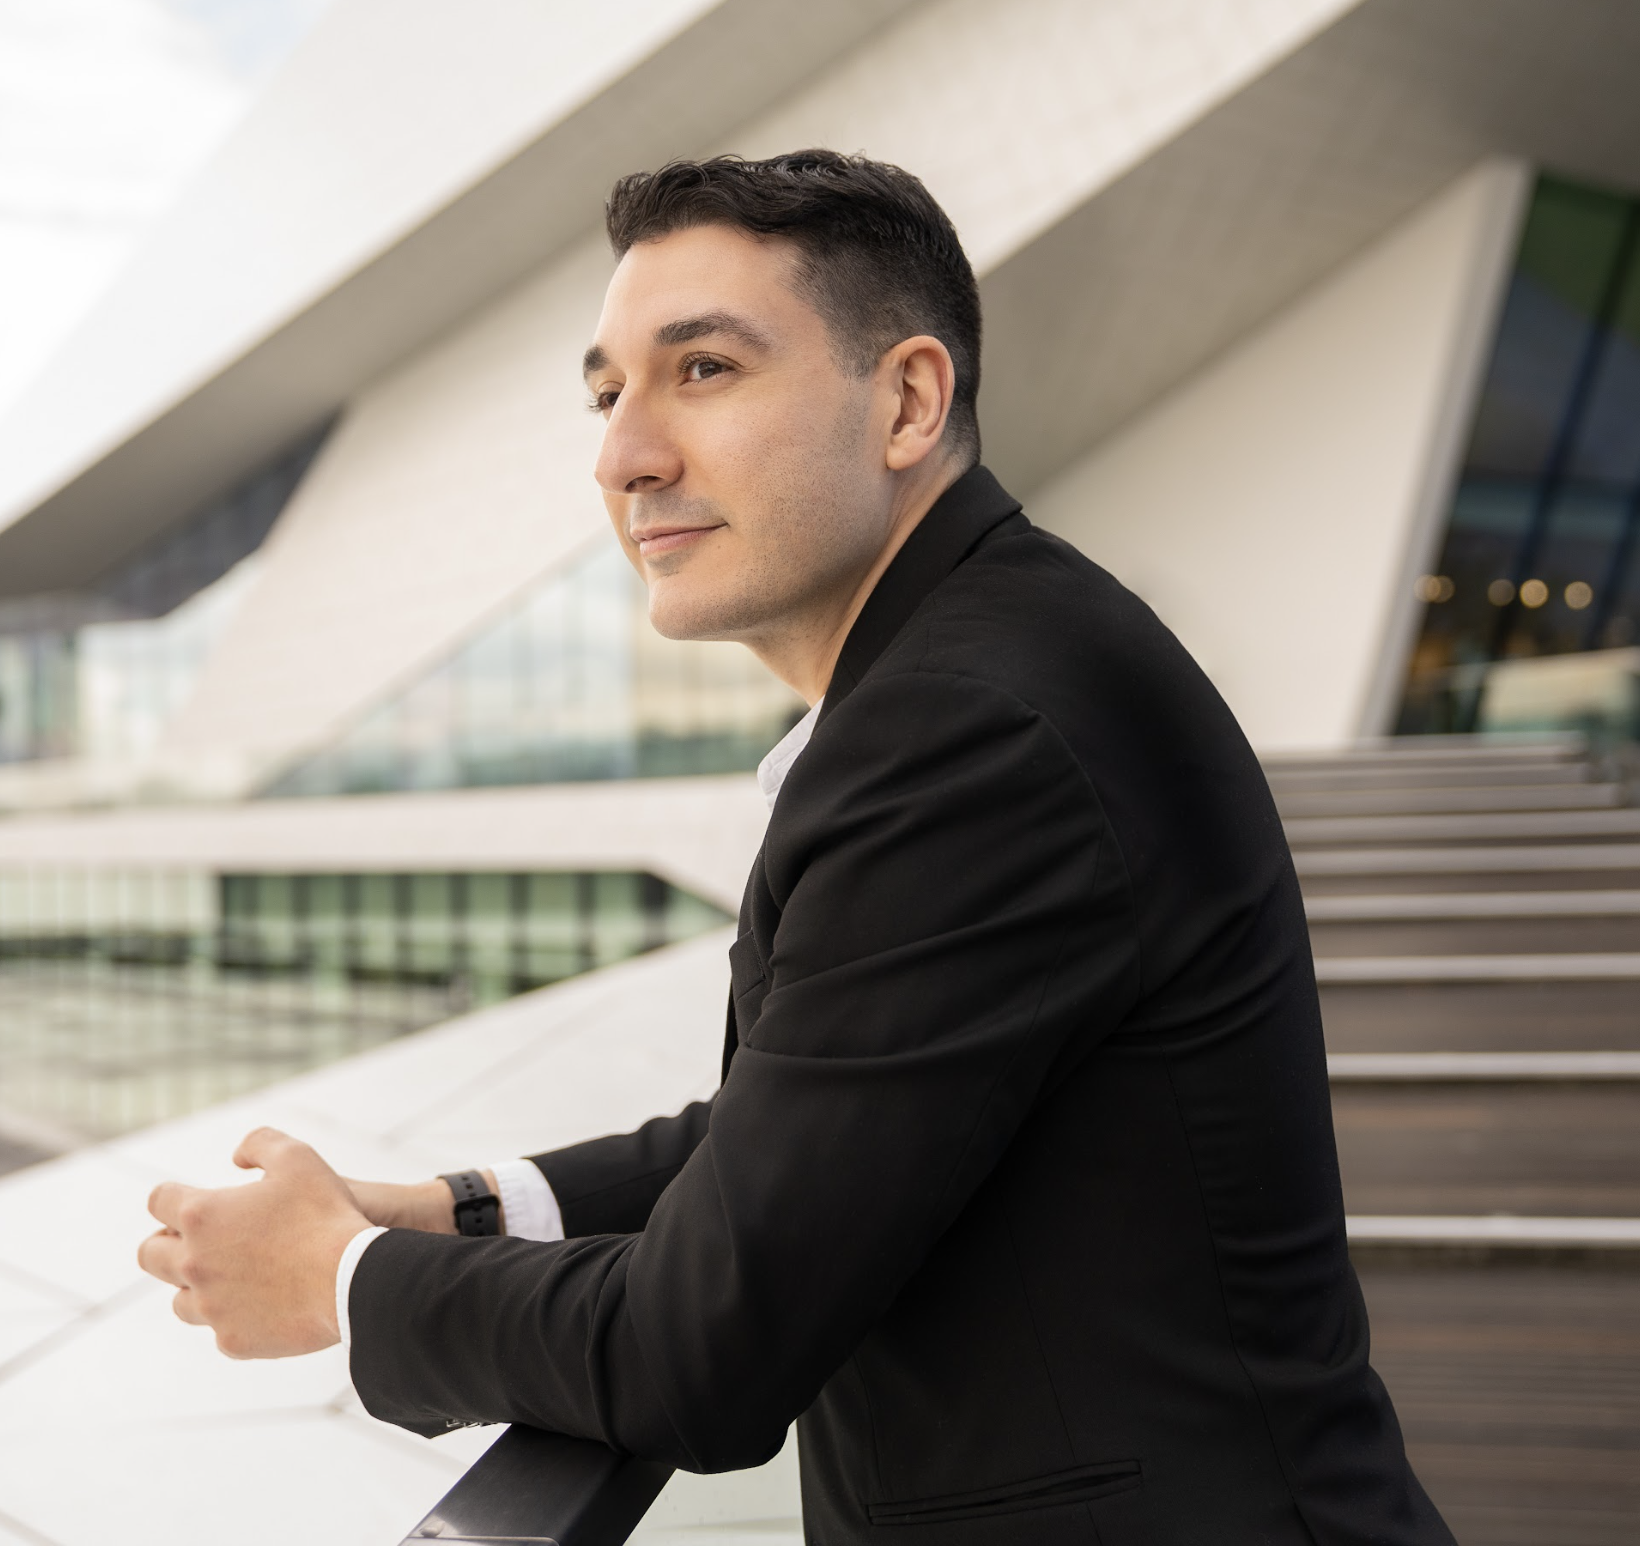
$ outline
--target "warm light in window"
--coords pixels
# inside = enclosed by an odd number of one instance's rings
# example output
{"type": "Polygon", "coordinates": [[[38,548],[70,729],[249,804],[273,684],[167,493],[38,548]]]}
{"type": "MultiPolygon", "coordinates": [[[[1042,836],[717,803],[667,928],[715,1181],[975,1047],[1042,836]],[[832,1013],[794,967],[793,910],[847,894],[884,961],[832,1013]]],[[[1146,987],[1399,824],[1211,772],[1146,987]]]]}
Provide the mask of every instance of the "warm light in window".
{"type": "Polygon", "coordinates": [[[1502,607],[1507,605],[1514,599],[1514,586],[1509,580],[1499,578],[1490,583],[1487,589],[1487,597],[1490,603],[1495,606],[1502,607]]]}
{"type": "Polygon", "coordinates": [[[1414,592],[1417,599],[1426,603],[1440,603],[1449,600],[1455,592],[1454,582],[1448,576],[1426,574],[1419,577],[1414,583],[1414,592]]]}
{"type": "Polygon", "coordinates": [[[1566,605],[1573,610],[1583,610],[1591,604],[1593,597],[1592,587],[1584,581],[1573,581],[1566,586],[1564,594],[1566,605]]]}
{"type": "Polygon", "coordinates": [[[1549,589],[1546,583],[1539,579],[1533,578],[1526,581],[1520,586],[1520,600],[1525,607],[1534,609],[1542,606],[1549,598],[1549,589]]]}

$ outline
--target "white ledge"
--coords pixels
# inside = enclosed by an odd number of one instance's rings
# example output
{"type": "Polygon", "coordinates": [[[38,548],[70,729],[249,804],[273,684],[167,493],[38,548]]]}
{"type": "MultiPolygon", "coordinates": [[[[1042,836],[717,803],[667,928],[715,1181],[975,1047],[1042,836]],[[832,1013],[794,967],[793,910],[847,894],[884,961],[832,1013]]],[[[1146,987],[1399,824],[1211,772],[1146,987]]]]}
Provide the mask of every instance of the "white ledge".
{"type": "Polygon", "coordinates": [[[1421,893],[1405,895],[1328,896],[1305,898],[1305,911],[1311,922],[1446,921],[1640,916],[1640,891],[1616,889],[1568,892],[1421,893]]]}
{"type": "Polygon", "coordinates": [[[1600,1218],[1534,1217],[1498,1214],[1481,1216],[1430,1216],[1356,1215],[1346,1218],[1348,1238],[1355,1243],[1511,1247],[1526,1249],[1552,1247],[1640,1249],[1640,1218],[1600,1218]]]}
{"type": "Polygon", "coordinates": [[[1613,1052],[1337,1053],[1328,1055],[1328,1075],[1333,1082],[1559,1082],[1640,1080],[1640,1052],[1613,1052]]]}
{"type": "Polygon", "coordinates": [[[1328,986],[1555,981],[1559,982],[1640,980],[1640,953],[1571,953],[1547,955],[1459,955],[1320,958],[1315,963],[1317,984],[1328,986]]]}
{"type": "Polygon", "coordinates": [[[1295,868],[1300,876],[1435,873],[1514,872],[1640,870],[1640,844],[1603,844],[1433,848],[1315,849],[1294,853],[1295,868]]]}

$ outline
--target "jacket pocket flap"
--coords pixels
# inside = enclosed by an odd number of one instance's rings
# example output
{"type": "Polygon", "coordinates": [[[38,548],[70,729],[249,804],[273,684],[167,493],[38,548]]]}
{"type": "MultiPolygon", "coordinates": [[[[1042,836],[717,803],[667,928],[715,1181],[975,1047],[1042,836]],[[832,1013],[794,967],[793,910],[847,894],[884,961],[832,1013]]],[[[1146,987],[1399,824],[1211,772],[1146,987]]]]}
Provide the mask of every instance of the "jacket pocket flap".
{"type": "Polygon", "coordinates": [[[875,1525],[922,1524],[1070,1504],[1138,1487],[1142,1470],[1138,1461],[1118,1461],[1079,1467],[965,1493],[868,1505],[869,1516],[875,1525]]]}

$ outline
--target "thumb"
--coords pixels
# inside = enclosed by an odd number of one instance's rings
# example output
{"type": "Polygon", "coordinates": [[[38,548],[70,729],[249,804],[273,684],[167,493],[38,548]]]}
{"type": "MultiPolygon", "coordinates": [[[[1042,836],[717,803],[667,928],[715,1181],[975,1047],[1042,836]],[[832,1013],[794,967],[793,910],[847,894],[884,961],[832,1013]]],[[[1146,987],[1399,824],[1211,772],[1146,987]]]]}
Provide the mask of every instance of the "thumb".
{"type": "Polygon", "coordinates": [[[263,1126],[247,1134],[232,1156],[234,1164],[244,1169],[258,1169],[268,1172],[278,1169],[287,1170],[297,1167],[317,1166],[323,1169],[329,1168],[311,1147],[277,1129],[263,1126]]]}

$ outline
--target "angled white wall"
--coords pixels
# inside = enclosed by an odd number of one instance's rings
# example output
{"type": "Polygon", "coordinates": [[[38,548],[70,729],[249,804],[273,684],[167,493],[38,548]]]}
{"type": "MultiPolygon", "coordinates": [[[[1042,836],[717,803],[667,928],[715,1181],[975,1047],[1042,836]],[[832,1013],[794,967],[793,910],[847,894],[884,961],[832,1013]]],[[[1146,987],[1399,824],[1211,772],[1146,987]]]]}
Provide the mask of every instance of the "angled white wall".
{"type": "MultiPolygon", "coordinates": [[[[610,265],[588,208],[588,235],[525,282],[353,398],[335,435],[270,542],[262,580],[161,749],[162,759],[237,765],[247,777],[333,735],[354,713],[430,663],[531,580],[605,529],[591,472],[599,426],[581,410],[578,357],[592,333],[610,265]]],[[[1354,0],[1266,0],[1261,5],[1175,0],[1142,9],[1113,0],[938,0],[885,27],[778,108],[740,127],[721,147],[759,155],[819,142],[896,160],[919,172],[949,207],[981,272],[1016,252],[1108,180],[1352,4],[1354,0]],[[917,106],[895,84],[912,57],[937,96],[917,106]]]]}
{"type": "Polygon", "coordinates": [[[900,19],[787,104],[728,136],[719,148],[759,157],[811,144],[864,153],[905,166],[922,178],[950,215],[978,274],[985,274],[1178,132],[1358,3],[1348,0],[1072,0],[933,0],[900,19]]]}
{"type": "Polygon", "coordinates": [[[1070,539],[1149,601],[1212,676],[1258,749],[1335,746],[1385,728],[1409,642],[1413,579],[1432,559],[1530,178],[1519,163],[1485,163],[1193,379],[1174,391],[1027,500],[1031,517],[1070,539]]]}
{"type": "Polygon", "coordinates": [[[636,0],[615,10],[500,0],[454,9],[435,0],[339,0],[29,393],[0,424],[0,525],[244,352],[247,347],[420,223],[718,3],[714,0],[636,0]]]}
{"type": "Polygon", "coordinates": [[[207,667],[194,698],[168,731],[160,757],[232,759],[250,776],[292,752],[321,742],[359,708],[420,671],[519,589],[609,528],[591,471],[602,426],[584,407],[578,362],[596,323],[611,260],[603,242],[589,237],[545,273],[359,396],[350,406],[264,548],[261,579],[207,667]]]}

